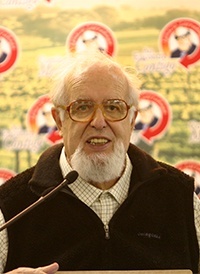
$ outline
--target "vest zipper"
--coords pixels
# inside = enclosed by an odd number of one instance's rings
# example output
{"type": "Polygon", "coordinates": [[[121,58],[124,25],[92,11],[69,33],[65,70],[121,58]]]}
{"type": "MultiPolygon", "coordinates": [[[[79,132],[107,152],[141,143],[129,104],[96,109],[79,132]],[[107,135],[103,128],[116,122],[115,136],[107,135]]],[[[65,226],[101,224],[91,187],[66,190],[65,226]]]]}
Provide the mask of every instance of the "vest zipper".
{"type": "Polygon", "coordinates": [[[108,239],[106,240],[110,239],[109,227],[108,224],[106,224],[104,225],[105,235],[105,239],[108,239]]]}

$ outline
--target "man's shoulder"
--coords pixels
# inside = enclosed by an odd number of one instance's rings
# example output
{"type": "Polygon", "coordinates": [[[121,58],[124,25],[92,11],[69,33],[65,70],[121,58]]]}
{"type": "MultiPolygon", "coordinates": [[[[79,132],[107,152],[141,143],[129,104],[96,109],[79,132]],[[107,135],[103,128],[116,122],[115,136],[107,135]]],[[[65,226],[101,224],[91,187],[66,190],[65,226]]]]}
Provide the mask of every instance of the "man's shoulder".
{"type": "MultiPolygon", "coordinates": [[[[9,196],[11,199],[23,193],[23,194],[30,191],[29,181],[30,181],[34,174],[36,170],[36,169],[37,164],[30,168],[29,168],[13,177],[7,181],[1,186],[0,187],[0,199],[2,199],[9,196]]],[[[48,148],[42,153],[40,157],[38,162],[42,162],[52,158],[52,162],[56,156],[60,154],[60,152],[63,146],[63,144],[59,144],[48,148]]]]}
{"type": "Polygon", "coordinates": [[[189,183],[194,183],[194,181],[193,177],[190,176],[182,171],[171,165],[163,162],[160,162],[158,161],[159,164],[168,171],[169,176],[176,178],[174,179],[178,178],[181,182],[187,186],[189,186],[189,183]]]}
{"type": "Polygon", "coordinates": [[[34,171],[35,167],[35,166],[32,167],[18,174],[11,178],[7,181],[1,186],[0,187],[0,199],[6,197],[10,196],[12,200],[13,196],[19,195],[18,194],[18,193],[23,191],[28,187],[28,183],[34,171]]]}
{"type": "Polygon", "coordinates": [[[56,144],[47,148],[41,155],[39,159],[39,161],[42,161],[44,158],[46,161],[46,158],[50,158],[48,159],[54,158],[56,157],[57,159],[60,155],[61,151],[63,147],[63,143],[59,143],[57,144],[56,144]]]}
{"type": "Polygon", "coordinates": [[[12,217],[28,206],[32,203],[37,199],[37,196],[33,193],[31,191],[28,183],[34,171],[35,166],[31,168],[26,170],[13,177],[4,183],[0,188],[0,207],[3,213],[6,220],[10,219],[12,217]]]}
{"type": "Polygon", "coordinates": [[[194,180],[193,178],[182,171],[171,165],[155,159],[149,154],[141,149],[132,144],[130,144],[128,152],[129,157],[131,160],[132,164],[145,174],[141,176],[146,176],[147,173],[149,177],[158,174],[162,175],[162,178],[165,178],[165,181],[169,183],[170,182],[179,184],[183,185],[187,188],[193,188],[194,184],[194,180]]]}

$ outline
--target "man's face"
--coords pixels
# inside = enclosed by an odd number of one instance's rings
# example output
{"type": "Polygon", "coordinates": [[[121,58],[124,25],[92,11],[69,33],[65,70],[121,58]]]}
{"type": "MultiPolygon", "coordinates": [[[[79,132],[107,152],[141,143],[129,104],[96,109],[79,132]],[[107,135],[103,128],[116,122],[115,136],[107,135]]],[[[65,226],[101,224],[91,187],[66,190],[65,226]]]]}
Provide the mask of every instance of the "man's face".
{"type": "MultiPolygon", "coordinates": [[[[65,150],[68,160],[79,146],[81,146],[83,150],[88,156],[96,153],[103,153],[109,155],[109,153],[113,152],[114,146],[117,140],[121,140],[126,151],[128,149],[130,137],[133,128],[134,120],[131,122],[129,114],[124,120],[116,122],[108,122],[104,117],[100,108],[98,108],[95,113],[91,121],[87,122],[76,122],[71,119],[66,110],[64,118],[62,122],[54,110],[53,113],[55,119],[58,127],[62,133],[65,150]]],[[[91,68],[83,76],[79,77],[77,81],[71,84],[69,94],[69,102],[80,99],[84,99],[91,100],[99,104],[108,99],[124,99],[127,103],[127,84],[124,78],[118,70],[118,69],[110,70],[104,67],[102,68],[96,65],[91,68]]]]}

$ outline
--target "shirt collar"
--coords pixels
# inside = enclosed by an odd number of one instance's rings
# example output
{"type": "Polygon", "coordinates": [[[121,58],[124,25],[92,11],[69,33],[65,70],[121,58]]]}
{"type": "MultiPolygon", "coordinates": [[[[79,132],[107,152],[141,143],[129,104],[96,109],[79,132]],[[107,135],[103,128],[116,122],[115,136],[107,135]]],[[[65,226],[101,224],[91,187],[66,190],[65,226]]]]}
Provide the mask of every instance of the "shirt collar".
{"type": "MultiPolygon", "coordinates": [[[[125,169],[121,177],[118,181],[114,186],[107,190],[103,190],[99,189],[85,181],[79,176],[76,181],[69,185],[68,185],[77,197],[89,206],[91,206],[94,201],[98,198],[101,193],[105,192],[109,192],[116,200],[121,205],[126,198],[128,194],[128,191],[130,183],[130,178],[132,170],[132,164],[127,154],[126,157],[126,164],[125,169]]],[[[64,146],[63,148],[60,157],[60,162],[59,160],[61,170],[64,177],[65,177],[67,173],[68,173],[73,170],[72,169],[68,162],[66,158],[65,153],[64,146]]]]}

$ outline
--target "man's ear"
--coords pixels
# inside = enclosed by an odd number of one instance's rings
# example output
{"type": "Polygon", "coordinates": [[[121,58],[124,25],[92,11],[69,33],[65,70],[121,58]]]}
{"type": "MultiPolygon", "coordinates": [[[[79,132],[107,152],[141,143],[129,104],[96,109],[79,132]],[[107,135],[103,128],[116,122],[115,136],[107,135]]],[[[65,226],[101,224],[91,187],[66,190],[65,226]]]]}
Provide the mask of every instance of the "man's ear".
{"type": "Polygon", "coordinates": [[[132,129],[134,129],[135,121],[138,114],[138,111],[135,111],[131,122],[132,129]]]}
{"type": "Polygon", "coordinates": [[[54,107],[52,107],[51,112],[55,122],[59,131],[61,131],[62,127],[62,121],[61,121],[58,109],[57,109],[54,107]]]}

